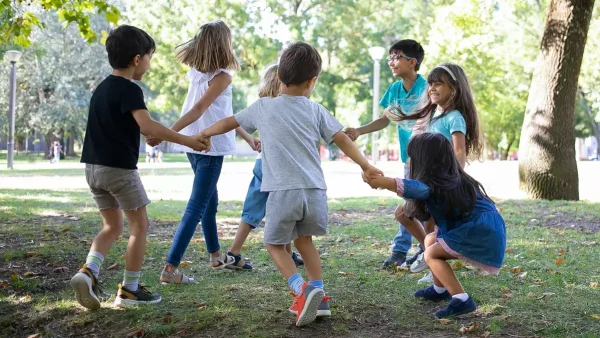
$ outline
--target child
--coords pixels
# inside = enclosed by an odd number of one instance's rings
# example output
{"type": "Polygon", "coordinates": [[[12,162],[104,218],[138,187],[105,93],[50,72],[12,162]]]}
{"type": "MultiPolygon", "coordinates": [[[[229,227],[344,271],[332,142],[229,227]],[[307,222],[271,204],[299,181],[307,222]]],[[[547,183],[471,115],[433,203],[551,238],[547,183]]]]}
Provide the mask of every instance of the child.
{"type": "MultiPolygon", "coordinates": [[[[252,265],[244,261],[241,256],[241,249],[251,230],[256,228],[261,222],[265,215],[268,192],[260,192],[262,177],[262,164],[261,153],[257,157],[253,172],[254,176],[249,186],[246,198],[243,205],[242,219],[239,226],[234,240],[228,254],[236,259],[234,263],[227,268],[242,270],[253,270],[252,265]]],[[[281,83],[278,78],[278,65],[275,64],[268,67],[261,82],[259,92],[259,97],[277,97],[280,92],[281,83]]],[[[292,252],[291,243],[286,244],[286,251],[291,254],[296,265],[302,265],[303,261],[296,253],[292,252]]]]}
{"type": "MultiPolygon", "coordinates": [[[[379,103],[385,110],[393,105],[399,105],[406,114],[410,114],[418,108],[428,83],[418,72],[424,58],[424,51],[422,46],[415,40],[406,39],[395,42],[389,49],[389,57],[387,61],[394,77],[399,79],[388,88],[379,103]]],[[[405,261],[409,265],[413,263],[421,252],[422,248],[412,257],[406,260],[407,254],[411,246],[412,238],[410,233],[406,230],[405,226],[421,226],[413,220],[405,219],[399,223],[399,230],[393,241],[392,255],[384,261],[383,267],[401,266],[405,261]]],[[[345,131],[353,141],[362,135],[381,130],[387,127],[391,122],[384,113],[379,119],[359,128],[347,128],[345,131]]],[[[404,164],[405,177],[408,177],[408,169],[406,147],[411,136],[412,131],[398,124],[397,126],[401,159],[404,164]]]]}
{"type": "MultiPolygon", "coordinates": [[[[186,77],[190,82],[187,96],[182,108],[182,115],[171,128],[186,135],[193,135],[223,118],[233,115],[232,106],[232,75],[230,71],[239,69],[239,65],[233,54],[230,28],[221,20],[203,24],[194,38],[178,47],[177,58],[183,63],[191,67],[186,77]]],[[[183,284],[194,283],[194,279],[184,275],[177,269],[196,229],[197,224],[201,222],[211,267],[220,269],[234,263],[236,259],[221,252],[218,237],[216,219],[218,200],[217,183],[221,172],[224,156],[235,153],[235,137],[233,131],[213,138],[210,150],[202,153],[190,148],[184,148],[194,172],[194,181],[190,198],[183,216],[176,232],[159,280],[164,284],[183,284]]],[[[237,132],[255,149],[255,139],[239,127],[237,132]]]]}
{"type": "Polygon", "coordinates": [[[141,268],[146,247],[146,237],[149,224],[145,206],[150,203],[137,171],[140,142],[140,132],[177,143],[184,144],[197,150],[208,149],[209,139],[201,141],[194,137],[181,135],[152,120],[144,102],[143,91],[132,80],[140,80],[149,68],[155,45],[154,40],[145,32],[135,27],[124,25],[112,30],[106,41],[106,48],[113,71],[95,90],[91,99],[82,155],[81,162],[86,164],[86,179],[103,220],[103,228],[94,240],[84,266],[71,280],[71,284],[75,291],[77,301],[83,306],[89,309],[99,309],[101,293],[98,284],[98,276],[100,267],[111,246],[120,235],[124,226],[121,208],[127,218],[130,228],[130,235],[126,252],[125,270],[123,284],[119,285],[115,305],[120,306],[160,302],[161,298],[158,294],[154,294],[139,283],[141,268]]]}
{"type": "Polygon", "coordinates": [[[218,135],[242,126],[249,131],[259,130],[262,143],[262,162],[263,178],[260,191],[269,192],[266,208],[266,222],[264,234],[264,241],[273,260],[295,295],[295,300],[289,310],[296,313],[296,325],[301,326],[312,322],[318,314],[318,310],[329,311],[327,299],[324,295],[320,256],[312,241],[312,236],[326,235],[328,214],[326,188],[319,156],[319,142],[322,138],[328,143],[333,142],[362,168],[365,175],[382,175],[380,171],[369,164],[346,134],[342,132],[342,126],[324,107],[308,99],[314,88],[321,70],[321,56],[311,45],[303,42],[295,42],[285,49],[280,58],[278,76],[282,83],[280,96],[273,98],[262,98],[234,116],[221,120],[202,132],[203,137],[218,135]],[[298,272],[292,258],[284,247],[292,240],[303,257],[309,282],[305,282],[298,272]]]}
{"type": "Polygon", "coordinates": [[[413,137],[407,149],[411,162],[410,177],[414,179],[384,178],[378,177],[368,180],[372,188],[384,188],[397,193],[400,197],[424,201],[414,213],[407,212],[409,216],[429,214],[433,217],[438,227],[435,232],[428,235],[425,240],[425,259],[433,273],[433,286],[415,292],[415,297],[435,301],[451,299],[449,305],[434,314],[438,318],[461,315],[475,311],[477,306],[461,286],[447,260],[461,259],[493,274],[498,274],[503,261],[506,243],[505,225],[493,202],[487,195],[481,184],[463,171],[449,140],[439,133],[425,133],[413,137]]]}
{"type": "MultiPolygon", "coordinates": [[[[464,168],[468,155],[478,159],[481,153],[482,145],[480,138],[478,116],[467,77],[462,68],[455,64],[445,63],[433,69],[427,79],[428,87],[427,91],[428,95],[423,107],[409,115],[403,113],[401,107],[396,105],[385,111],[385,115],[391,120],[397,122],[418,120],[413,131],[413,135],[425,132],[439,133],[446,137],[451,143],[461,168],[464,168]]],[[[397,218],[406,225],[409,232],[423,245],[426,234],[432,232],[433,228],[424,229],[413,222],[407,222],[407,218],[403,214],[404,206],[400,206],[396,214],[397,218]]],[[[418,272],[421,266],[426,267],[423,253],[411,267],[411,272],[418,272]]],[[[431,276],[427,276],[420,281],[430,281],[431,276]]]]}

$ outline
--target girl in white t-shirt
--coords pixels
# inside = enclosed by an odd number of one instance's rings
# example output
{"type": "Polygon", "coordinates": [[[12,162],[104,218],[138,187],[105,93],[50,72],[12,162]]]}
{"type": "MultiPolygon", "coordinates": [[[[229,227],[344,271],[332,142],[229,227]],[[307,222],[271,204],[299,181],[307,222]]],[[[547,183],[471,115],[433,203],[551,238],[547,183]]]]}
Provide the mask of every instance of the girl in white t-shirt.
{"type": "MultiPolygon", "coordinates": [[[[232,106],[232,75],[230,71],[239,69],[239,64],[233,54],[231,32],[227,25],[221,20],[203,24],[195,37],[177,48],[177,59],[191,68],[186,77],[190,82],[187,95],[182,108],[181,117],[171,128],[186,135],[195,135],[215,122],[233,115],[232,106]]],[[[177,269],[199,222],[201,222],[207,250],[210,256],[210,265],[214,268],[223,268],[234,263],[235,259],[222,252],[219,244],[216,221],[218,199],[217,184],[221,171],[224,156],[235,153],[235,136],[234,131],[211,138],[211,149],[206,152],[198,152],[186,147],[177,148],[186,152],[195,175],[190,199],[174,237],[165,265],[160,277],[161,282],[177,284],[194,282],[193,278],[183,275],[177,269]]],[[[238,127],[237,133],[245,139],[254,150],[256,139],[238,127]]]]}

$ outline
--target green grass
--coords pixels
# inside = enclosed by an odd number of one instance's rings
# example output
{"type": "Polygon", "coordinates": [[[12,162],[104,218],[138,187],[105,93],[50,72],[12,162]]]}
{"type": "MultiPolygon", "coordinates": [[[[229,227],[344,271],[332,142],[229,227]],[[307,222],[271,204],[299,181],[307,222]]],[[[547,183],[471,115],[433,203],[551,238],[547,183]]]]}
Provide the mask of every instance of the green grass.
{"type": "MultiPolygon", "coordinates": [[[[158,305],[121,310],[106,302],[100,311],[85,311],[75,301],[67,282],[84,259],[100,221],[89,193],[85,190],[71,191],[27,190],[0,190],[0,336],[11,337],[40,333],[44,336],[90,335],[122,337],[138,329],[153,337],[172,336],[286,337],[291,336],[387,337],[408,336],[457,336],[461,327],[479,323],[479,327],[468,336],[478,337],[488,333],[492,336],[596,337],[600,331],[600,320],[593,317],[600,314],[600,288],[592,283],[600,281],[600,268],[597,262],[600,255],[600,215],[600,204],[579,202],[502,201],[498,204],[507,223],[508,243],[504,267],[498,276],[485,276],[465,266],[457,266],[456,273],[466,289],[480,305],[477,315],[443,324],[433,319],[432,314],[438,305],[416,301],[412,295],[420,286],[415,283],[423,274],[414,275],[404,271],[382,271],[378,267],[389,252],[388,244],[398,230],[392,215],[397,198],[367,198],[330,200],[330,235],[316,240],[322,256],[327,294],[332,298],[332,318],[319,321],[305,328],[297,329],[286,309],[291,303],[286,284],[276,270],[261,242],[260,232],[251,235],[244,256],[252,258],[255,268],[253,272],[214,271],[209,268],[204,243],[192,241],[183,260],[193,262],[183,271],[198,278],[199,284],[182,287],[158,285],[157,279],[185,204],[180,201],[156,201],[148,207],[152,224],[142,280],[164,297],[158,305]],[[53,272],[58,267],[67,267],[67,272],[53,272]]],[[[101,277],[104,286],[113,293],[122,277],[126,240],[121,238],[106,258],[101,277]],[[119,266],[112,270],[106,269],[115,262],[119,266]]],[[[219,220],[223,234],[222,247],[230,246],[242,203],[224,201],[219,204],[219,220]]],[[[202,236],[198,229],[195,238],[202,236]]]]}

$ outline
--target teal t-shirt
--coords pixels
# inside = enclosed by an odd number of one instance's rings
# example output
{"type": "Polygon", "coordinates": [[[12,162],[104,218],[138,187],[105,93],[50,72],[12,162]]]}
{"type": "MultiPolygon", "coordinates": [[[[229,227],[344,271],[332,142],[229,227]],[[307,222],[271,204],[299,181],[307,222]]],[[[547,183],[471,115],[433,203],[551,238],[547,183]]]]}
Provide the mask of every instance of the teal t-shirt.
{"type": "Polygon", "coordinates": [[[452,134],[456,132],[460,132],[466,135],[466,123],[463,117],[459,111],[453,110],[444,115],[445,116],[440,117],[443,113],[440,111],[436,111],[431,122],[428,127],[427,131],[433,133],[438,133],[443,135],[452,142],[452,134]]]}
{"type": "MultiPolygon", "coordinates": [[[[384,94],[379,103],[384,109],[393,104],[399,105],[404,113],[411,114],[418,108],[422,100],[422,95],[426,92],[427,82],[419,73],[413,85],[408,92],[404,88],[402,79],[390,85],[384,94]]],[[[408,158],[407,151],[407,146],[413,131],[402,128],[398,125],[398,133],[400,152],[402,162],[406,163],[408,158]]]]}

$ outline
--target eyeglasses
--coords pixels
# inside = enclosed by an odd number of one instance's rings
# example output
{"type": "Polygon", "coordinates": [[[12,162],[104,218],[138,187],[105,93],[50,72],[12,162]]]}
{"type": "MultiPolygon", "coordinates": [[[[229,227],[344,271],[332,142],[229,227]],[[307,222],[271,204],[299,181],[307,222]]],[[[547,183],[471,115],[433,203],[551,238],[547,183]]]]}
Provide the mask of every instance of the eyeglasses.
{"type": "Polygon", "coordinates": [[[401,59],[410,60],[414,59],[414,58],[403,55],[395,55],[388,58],[386,59],[387,63],[394,62],[392,61],[397,61],[401,59]]]}

